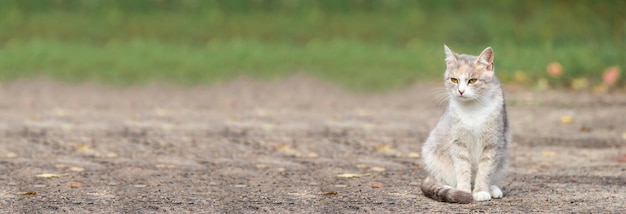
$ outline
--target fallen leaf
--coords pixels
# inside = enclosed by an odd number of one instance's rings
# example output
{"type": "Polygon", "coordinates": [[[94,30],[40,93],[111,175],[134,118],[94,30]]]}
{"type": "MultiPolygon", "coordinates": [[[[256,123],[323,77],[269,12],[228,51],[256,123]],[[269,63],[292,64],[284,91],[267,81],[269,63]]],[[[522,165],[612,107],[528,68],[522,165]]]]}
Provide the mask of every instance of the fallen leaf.
{"type": "Polygon", "coordinates": [[[597,85],[592,88],[592,92],[595,94],[602,94],[608,92],[609,86],[604,83],[597,85]]]}
{"type": "Polygon", "coordinates": [[[561,64],[557,62],[553,62],[549,64],[548,64],[546,68],[548,74],[553,77],[556,78],[562,75],[564,71],[563,72],[563,68],[561,64]]]}
{"type": "Polygon", "coordinates": [[[385,145],[380,145],[376,147],[378,150],[386,153],[389,155],[395,156],[397,157],[401,157],[403,156],[402,152],[399,151],[389,146],[385,145]]]}
{"type": "Polygon", "coordinates": [[[33,191],[29,191],[27,192],[18,192],[18,194],[23,195],[36,195],[37,193],[33,191]]]}
{"type": "Polygon", "coordinates": [[[383,151],[392,151],[394,150],[390,147],[386,145],[381,145],[377,146],[377,149],[383,151]]]}
{"type": "Polygon", "coordinates": [[[118,155],[116,153],[110,152],[106,154],[106,157],[111,158],[116,158],[118,155]]]}
{"type": "Polygon", "coordinates": [[[40,174],[36,175],[36,177],[41,178],[55,178],[69,176],[69,174],[62,174],[46,173],[42,173],[44,174],[40,174]]]}
{"type": "Polygon", "coordinates": [[[571,85],[573,89],[578,90],[583,90],[589,88],[589,82],[586,78],[582,77],[581,78],[577,78],[573,79],[571,85]]]}
{"type": "Polygon", "coordinates": [[[582,125],[579,129],[580,132],[591,132],[592,130],[591,128],[583,125],[583,127],[582,125]]]}
{"type": "Polygon", "coordinates": [[[83,184],[79,182],[71,181],[72,182],[68,182],[68,186],[71,188],[82,188],[83,186],[83,184]]]}
{"type": "Polygon", "coordinates": [[[362,169],[369,168],[369,166],[367,165],[361,164],[356,165],[357,168],[362,169]]]}
{"type": "Polygon", "coordinates": [[[339,193],[335,191],[330,191],[328,192],[322,192],[322,195],[336,195],[339,193]]]}
{"type": "Polygon", "coordinates": [[[269,165],[261,164],[257,164],[256,167],[258,169],[265,169],[271,167],[269,165]]]}
{"type": "Polygon", "coordinates": [[[376,182],[374,181],[369,183],[372,188],[383,188],[384,186],[384,184],[380,182],[376,182]]]}
{"type": "Polygon", "coordinates": [[[514,78],[516,82],[522,83],[527,81],[528,79],[528,77],[525,72],[519,70],[514,73],[514,78]]]}
{"type": "Polygon", "coordinates": [[[316,158],[320,156],[318,154],[314,152],[311,152],[307,154],[307,157],[310,158],[316,158]]]}
{"type": "Polygon", "coordinates": [[[568,116],[564,116],[560,118],[561,123],[566,124],[572,123],[574,119],[572,118],[574,117],[568,116]]]}
{"type": "Polygon", "coordinates": [[[626,163],[626,155],[622,155],[622,156],[615,159],[616,162],[621,163],[626,163]]]}
{"type": "Polygon", "coordinates": [[[371,175],[367,173],[365,174],[346,173],[342,174],[337,175],[337,177],[342,178],[358,178],[362,177],[371,176],[371,175]]]}
{"type": "Polygon", "coordinates": [[[410,152],[408,155],[409,158],[417,159],[420,158],[420,153],[414,152],[410,152]]]}
{"type": "Polygon", "coordinates": [[[294,149],[293,149],[286,145],[281,145],[277,146],[277,148],[279,151],[282,151],[289,154],[297,156],[300,156],[301,154],[300,152],[294,149]]]}
{"type": "Polygon", "coordinates": [[[373,171],[378,172],[382,172],[386,170],[385,168],[381,167],[371,167],[370,170],[373,171]]]}
{"type": "Polygon", "coordinates": [[[549,84],[548,80],[544,78],[540,78],[537,82],[536,86],[535,87],[536,89],[540,91],[544,91],[548,89],[549,88],[549,84]]]}
{"type": "Polygon", "coordinates": [[[78,167],[70,167],[70,169],[68,170],[76,172],[80,172],[84,171],[84,168],[78,167]]]}
{"type": "Polygon", "coordinates": [[[604,72],[603,76],[603,80],[608,86],[612,86],[616,83],[619,78],[620,74],[620,70],[619,67],[615,66],[614,66],[607,68],[604,72]]]}
{"type": "Polygon", "coordinates": [[[7,159],[8,158],[16,158],[18,155],[16,153],[10,152],[5,155],[7,159]]]}
{"type": "Polygon", "coordinates": [[[88,154],[98,155],[99,153],[99,152],[90,147],[86,145],[78,145],[76,148],[76,150],[81,151],[88,154]]]}
{"type": "Polygon", "coordinates": [[[543,151],[543,156],[548,157],[554,157],[558,155],[558,153],[551,151],[543,151]]]}

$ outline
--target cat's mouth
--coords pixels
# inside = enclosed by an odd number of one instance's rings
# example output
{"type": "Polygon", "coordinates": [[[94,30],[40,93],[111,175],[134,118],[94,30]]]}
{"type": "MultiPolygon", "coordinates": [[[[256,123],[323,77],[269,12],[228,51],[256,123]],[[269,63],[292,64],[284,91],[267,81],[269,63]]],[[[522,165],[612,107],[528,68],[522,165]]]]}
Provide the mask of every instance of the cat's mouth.
{"type": "Polygon", "coordinates": [[[456,98],[462,101],[466,101],[473,100],[473,97],[467,95],[461,94],[457,94],[456,98]]]}

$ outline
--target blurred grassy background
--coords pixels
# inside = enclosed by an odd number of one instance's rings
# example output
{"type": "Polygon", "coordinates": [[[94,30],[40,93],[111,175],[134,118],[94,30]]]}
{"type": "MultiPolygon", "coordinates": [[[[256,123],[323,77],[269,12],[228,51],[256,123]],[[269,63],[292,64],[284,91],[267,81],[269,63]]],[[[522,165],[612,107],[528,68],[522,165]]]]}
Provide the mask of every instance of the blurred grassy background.
{"type": "MultiPolygon", "coordinates": [[[[241,75],[272,79],[296,72],[304,72],[359,90],[383,90],[396,88],[417,82],[439,80],[444,69],[442,44],[448,44],[455,52],[477,54],[487,46],[493,47],[496,54],[496,68],[502,80],[532,86],[548,83],[552,86],[571,87],[583,78],[591,86],[602,82],[602,73],[609,66],[626,67],[626,1],[618,0],[588,1],[506,1],[466,1],[444,0],[423,1],[405,0],[0,0],[0,79],[5,81],[43,76],[65,81],[94,81],[115,84],[131,84],[160,81],[182,84],[206,84],[223,81],[241,75]],[[545,67],[552,62],[559,62],[565,71],[562,77],[549,77],[545,67]]],[[[623,75],[616,85],[625,86],[623,75]]]]}

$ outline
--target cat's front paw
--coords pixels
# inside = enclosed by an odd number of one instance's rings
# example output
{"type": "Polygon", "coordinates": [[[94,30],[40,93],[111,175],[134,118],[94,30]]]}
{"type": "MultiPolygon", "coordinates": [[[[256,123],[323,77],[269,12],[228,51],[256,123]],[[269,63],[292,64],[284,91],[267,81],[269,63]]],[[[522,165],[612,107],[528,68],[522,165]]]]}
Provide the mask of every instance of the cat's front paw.
{"type": "Polygon", "coordinates": [[[490,192],[492,197],[495,198],[502,198],[503,194],[502,190],[498,187],[494,185],[490,186],[490,192]]]}
{"type": "Polygon", "coordinates": [[[488,192],[484,191],[481,191],[473,193],[473,197],[475,201],[484,201],[491,200],[491,194],[488,192]]]}

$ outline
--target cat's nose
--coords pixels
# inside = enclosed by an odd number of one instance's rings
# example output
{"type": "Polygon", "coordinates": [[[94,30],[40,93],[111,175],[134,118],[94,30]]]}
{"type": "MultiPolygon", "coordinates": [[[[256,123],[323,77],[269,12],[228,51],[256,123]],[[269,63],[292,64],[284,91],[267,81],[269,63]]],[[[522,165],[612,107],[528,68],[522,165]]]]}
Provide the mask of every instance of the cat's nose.
{"type": "Polygon", "coordinates": [[[459,89],[458,91],[461,95],[466,91],[464,90],[459,89]]]}

